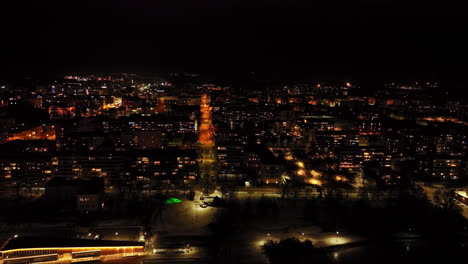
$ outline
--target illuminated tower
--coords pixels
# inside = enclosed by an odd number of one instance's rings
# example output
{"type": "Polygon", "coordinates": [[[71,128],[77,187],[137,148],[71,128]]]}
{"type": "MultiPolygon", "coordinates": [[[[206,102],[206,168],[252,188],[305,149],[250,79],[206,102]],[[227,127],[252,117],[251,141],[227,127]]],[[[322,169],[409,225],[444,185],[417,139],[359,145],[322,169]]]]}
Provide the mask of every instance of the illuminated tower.
{"type": "Polygon", "coordinates": [[[162,97],[158,97],[157,104],[157,113],[160,114],[161,114],[165,112],[165,104],[164,97],[160,96],[162,97]]]}
{"type": "Polygon", "coordinates": [[[103,110],[107,110],[108,109],[106,99],[104,96],[102,104],[102,108],[103,110]]]}
{"type": "Polygon", "coordinates": [[[204,187],[212,186],[215,184],[216,174],[216,158],[214,136],[214,128],[212,124],[212,116],[211,114],[212,108],[210,105],[210,99],[206,94],[202,94],[200,111],[201,115],[200,119],[198,143],[198,160],[200,176],[202,183],[204,187]]]}

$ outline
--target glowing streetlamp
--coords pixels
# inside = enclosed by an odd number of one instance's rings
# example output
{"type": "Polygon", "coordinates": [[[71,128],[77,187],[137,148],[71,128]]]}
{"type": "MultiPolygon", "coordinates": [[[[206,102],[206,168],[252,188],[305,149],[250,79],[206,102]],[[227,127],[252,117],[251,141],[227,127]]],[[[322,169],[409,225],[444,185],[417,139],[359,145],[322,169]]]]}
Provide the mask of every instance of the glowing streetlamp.
{"type": "Polygon", "coordinates": [[[304,168],[304,163],[300,161],[299,161],[295,164],[300,168],[304,168]]]}

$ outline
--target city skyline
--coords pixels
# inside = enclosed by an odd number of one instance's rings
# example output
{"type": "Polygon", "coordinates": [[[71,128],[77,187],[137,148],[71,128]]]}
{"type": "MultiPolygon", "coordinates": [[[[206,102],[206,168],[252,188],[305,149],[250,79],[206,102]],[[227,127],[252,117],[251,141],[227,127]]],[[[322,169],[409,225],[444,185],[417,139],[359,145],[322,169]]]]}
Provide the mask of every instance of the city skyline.
{"type": "Polygon", "coordinates": [[[384,0],[315,1],[295,0],[85,0],[76,2],[47,0],[43,1],[10,1],[1,4],[0,95],[0,264],[44,263],[201,264],[328,264],[461,263],[468,258],[468,119],[467,14],[462,4],[452,2],[384,0]]]}

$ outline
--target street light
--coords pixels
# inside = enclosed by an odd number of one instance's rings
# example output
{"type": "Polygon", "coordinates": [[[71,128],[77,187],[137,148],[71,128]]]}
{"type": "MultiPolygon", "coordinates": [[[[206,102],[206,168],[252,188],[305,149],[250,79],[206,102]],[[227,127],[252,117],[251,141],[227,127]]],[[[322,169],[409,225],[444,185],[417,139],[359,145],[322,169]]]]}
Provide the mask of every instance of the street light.
{"type": "Polygon", "coordinates": [[[118,233],[118,232],[116,232],[115,234],[117,237],[118,233]]]}
{"type": "Polygon", "coordinates": [[[14,238],[17,238],[19,236],[16,234],[15,233],[14,238]]]}

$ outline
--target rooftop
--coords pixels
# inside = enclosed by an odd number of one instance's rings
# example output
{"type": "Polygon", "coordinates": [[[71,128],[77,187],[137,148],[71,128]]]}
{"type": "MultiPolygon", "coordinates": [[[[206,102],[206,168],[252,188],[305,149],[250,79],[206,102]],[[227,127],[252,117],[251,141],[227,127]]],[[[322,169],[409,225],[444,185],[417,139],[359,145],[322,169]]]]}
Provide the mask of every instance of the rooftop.
{"type": "Polygon", "coordinates": [[[14,238],[9,241],[2,250],[4,251],[9,250],[19,249],[34,248],[56,248],[79,247],[101,247],[130,246],[144,246],[144,242],[126,241],[100,240],[82,239],[65,238],[55,237],[42,237],[24,237],[14,238]]]}

